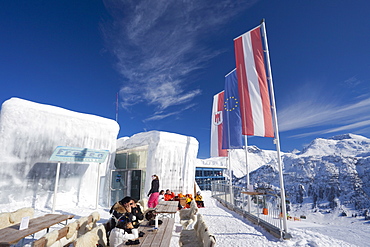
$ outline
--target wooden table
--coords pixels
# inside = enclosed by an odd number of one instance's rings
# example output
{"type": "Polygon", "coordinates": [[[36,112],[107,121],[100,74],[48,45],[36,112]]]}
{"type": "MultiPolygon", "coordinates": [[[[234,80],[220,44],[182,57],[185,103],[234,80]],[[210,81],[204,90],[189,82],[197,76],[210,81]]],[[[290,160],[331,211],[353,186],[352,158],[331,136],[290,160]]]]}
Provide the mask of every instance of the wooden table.
{"type": "Polygon", "coordinates": [[[170,246],[175,218],[165,218],[164,220],[163,218],[163,223],[159,226],[158,230],[154,230],[153,228],[154,227],[149,225],[147,221],[143,222],[140,226],[138,230],[144,232],[145,234],[144,236],[139,238],[140,244],[141,245],[136,245],[134,246],[147,247],[166,247],[170,246]]]}
{"type": "Polygon", "coordinates": [[[155,224],[154,228],[158,228],[158,221],[159,215],[168,214],[170,214],[172,217],[178,210],[178,201],[160,201],[158,205],[157,205],[155,209],[156,215],[155,220],[155,224]]]}
{"type": "Polygon", "coordinates": [[[158,205],[156,206],[155,211],[158,214],[175,214],[178,210],[178,206],[179,202],[177,201],[160,201],[158,205]]]}
{"type": "Polygon", "coordinates": [[[49,214],[43,216],[30,219],[29,224],[27,228],[23,230],[19,230],[20,224],[16,224],[2,229],[0,229],[0,247],[7,247],[12,245],[23,239],[28,236],[45,229],[48,231],[49,228],[54,225],[73,218],[75,216],[73,215],[49,214]]]}

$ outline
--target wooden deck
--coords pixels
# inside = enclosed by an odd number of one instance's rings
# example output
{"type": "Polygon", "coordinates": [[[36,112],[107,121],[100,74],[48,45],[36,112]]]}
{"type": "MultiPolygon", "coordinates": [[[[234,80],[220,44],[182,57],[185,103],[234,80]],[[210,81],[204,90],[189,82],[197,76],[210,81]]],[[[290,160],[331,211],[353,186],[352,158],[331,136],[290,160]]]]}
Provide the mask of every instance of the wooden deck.
{"type": "Polygon", "coordinates": [[[171,240],[174,226],[175,219],[173,218],[165,218],[161,219],[163,223],[159,225],[158,230],[153,230],[155,226],[149,226],[147,221],[143,222],[139,228],[139,232],[140,230],[146,234],[144,236],[139,238],[140,244],[134,246],[151,247],[169,247],[170,245],[171,240]]]}
{"type": "Polygon", "coordinates": [[[17,243],[21,240],[26,237],[42,230],[47,229],[54,225],[73,218],[75,216],[73,215],[49,214],[39,217],[30,219],[28,228],[23,230],[19,230],[19,225],[21,224],[17,224],[1,229],[0,230],[0,247],[7,247],[17,243]]]}

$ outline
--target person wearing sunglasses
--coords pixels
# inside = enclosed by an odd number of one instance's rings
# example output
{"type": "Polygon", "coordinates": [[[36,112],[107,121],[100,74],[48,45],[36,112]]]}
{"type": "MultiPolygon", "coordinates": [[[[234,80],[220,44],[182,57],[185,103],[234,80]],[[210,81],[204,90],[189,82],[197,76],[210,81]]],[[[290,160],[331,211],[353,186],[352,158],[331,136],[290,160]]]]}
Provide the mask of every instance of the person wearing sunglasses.
{"type": "Polygon", "coordinates": [[[138,231],[139,230],[134,228],[133,222],[136,221],[137,216],[134,215],[133,211],[133,207],[137,207],[131,197],[127,196],[121,200],[113,205],[109,213],[112,215],[110,222],[110,230],[107,234],[109,241],[109,246],[114,247],[120,246],[124,243],[127,245],[136,245],[140,243],[138,239],[139,236],[138,231]]]}
{"type": "MultiPolygon", "coordinates": [[[[132,198],[129,204],[131,208],[131,212],[133,215],[133,223],[132,221],[133,227],[137,229],[140,225],[140,222],[144,219],[144,215],[141,208],[138,204],[136,200],[132,198]]],[[[144,235],[145,233],[141,231],[139,233],[139,237],[145,236],[144,235]]]]}

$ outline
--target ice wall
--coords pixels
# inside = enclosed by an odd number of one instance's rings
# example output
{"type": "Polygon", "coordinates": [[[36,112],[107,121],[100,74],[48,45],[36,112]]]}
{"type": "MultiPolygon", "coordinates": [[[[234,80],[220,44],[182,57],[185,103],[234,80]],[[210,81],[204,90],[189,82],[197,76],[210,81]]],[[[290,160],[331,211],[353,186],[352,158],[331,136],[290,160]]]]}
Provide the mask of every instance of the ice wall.
{"type": "Polygon", "coordinates": [[[53,106],[35,103],[17,98],[11,98],[3,103],[0,114],[0,204],[7,204],[22,203],[22,206],[32,206],[36,208],[50,208],[52,204],[56,170],[56,163],[48,161],[56,146],[63,146],[110,150],[111,154],[107,161],[99,166],[95,163],[62,163],[61,167],[58,194],[69,194],[69,200],[57,200],[56,210],[60,204],[74,206],[79,205],[94,206],[96,199],[95,192],[98,170],[100,168],[102,186],[100,198],[101,203],[107,203],[107,198],[103,194],[106,186],[104,177],[108,169],[108,163],[113,163],[116,146],[116,141],[119,129],[118,124],[113,120],[87,114],[79,113],[53,106]],[[28,201],[30,205],[23,204],[28,201]]]}
{"type": "Polygon", "coordinates": [[[132,137],[118,140],[119,145],[118,150],[123,149],[128,149],[148,145],[147,165],[146,172],[145,190],[146,194],[150,190],[152,174],[158,174],[160,181],[160,189],[170,189],[173,191],[185,193],[194,193],[195,172],[195,168],[197,161],[197,155],[199,143],[194,137],[185,136],[173,133],[157,131],[150,131],[133,135],[132,137]]]}

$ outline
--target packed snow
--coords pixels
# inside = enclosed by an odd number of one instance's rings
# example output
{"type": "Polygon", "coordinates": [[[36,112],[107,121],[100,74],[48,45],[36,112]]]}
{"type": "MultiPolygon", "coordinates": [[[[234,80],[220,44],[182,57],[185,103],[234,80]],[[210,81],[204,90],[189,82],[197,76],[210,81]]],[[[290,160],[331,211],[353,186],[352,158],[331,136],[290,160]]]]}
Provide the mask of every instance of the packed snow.
{"type": "MultiPolygon", "coordinates": [[[[203,191],[202,194],[205,204],[205,208],[200,208],[198,213],[202,214],[210,232],[215,236],[218,246],[248,247],[261,246],[265,247],[284,246],[290,247],[295,246],[330,247],[339,246],[343,247],[368,246],[370,239],[370,233],[369,222],[360,217],[355,218],[349,217],[344,217],[338,218],[328,214],[315,213],[308,215],[306,220],[296,221],[288,221],[288,231],[293,237],[289,240],[281,240],[274,237],[261,227],[253,224],[236,213],[224,207],[212,197],[210,191],[203,191]]],[[[97,210],[90,208],[77,207],[79,208],[64,208],[59,210],[55,213],[72,214],[76,215],[74,219],[89,215],[95,211],[99,211],[101,218],[98,223],[105,223],[109,218],[109,208],[99,207],[97,210]]],[[[175,222],[171,243],[171,247],[179,246],[178,242],[181,230],[179,215],[176,213],[175,222]]],[[[32,241],[41,237],[45,234],[45,231],[36,234],[34,238],[28,237],[25,242],[27,246],[31,246],[32,241]]],[[[5,208],[0,206],[1,212],[14,210],[18,208],[5,208]]],[[[45,211],[36,211],[35,215],[38,216],[51,212],[45,211]]],[[[50,230],[56,229],[55,227],[50,230]]]]}

